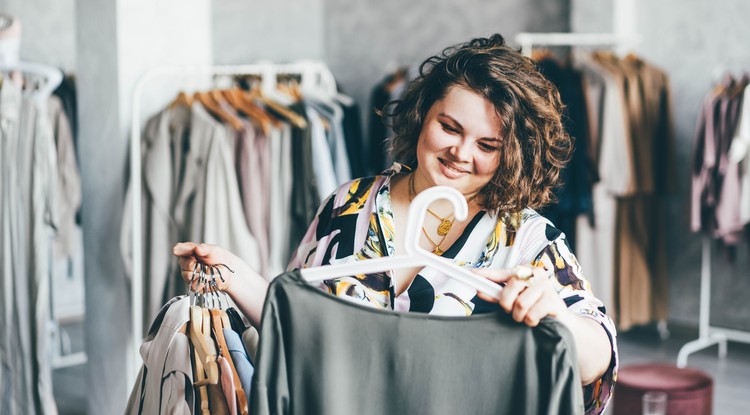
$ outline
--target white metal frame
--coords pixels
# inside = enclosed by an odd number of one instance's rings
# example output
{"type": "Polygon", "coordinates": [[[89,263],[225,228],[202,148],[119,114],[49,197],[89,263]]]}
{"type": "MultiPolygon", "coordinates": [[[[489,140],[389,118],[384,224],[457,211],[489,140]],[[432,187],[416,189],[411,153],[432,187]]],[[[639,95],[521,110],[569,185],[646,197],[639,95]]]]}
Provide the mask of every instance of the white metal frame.
{"type": "Polygon", "coordinates": [[[133,92],[130,139],[130,183],[132,194],[132,224],[133,228],[132,251],[132,330],[133,334],[128,377],[130,383],[134,382],[140,363],[139,349],[143,336],[143,299],[141,294],[143,289],[143,278],[142,269],[143,253],[141,205],[141,186],[142,182],[141,157],[141,100],[146,88],[153,80],[170,75],[205,76],[260,75],[263,91],[275,90],[276,74],[301,74],[301,89],[315,86],[331,94],[336,94],[336,83],[332,73],[324,63],[317,61],[299,61],[291,64],[275,64],[268,62],[260,62],[255,64],[227,66],[167,66],[157,67],[147,71],[138,79],[133,92]]]}
{"type": "Polygon", "coordinates": [[[750,332],[718,327],[710,325],[711,287],[712,274],[711,267],[711,238],[704,235],[702,247],[701,280],[699,315],[699,334],[698,339],[689,342],[682,346],[678,354],[677,362],[677,366],[682,368],[687,366],[687,360],[689,355],[714,345],[718,345],[718,352],[719,358],[724,359],[727,353],[727,341],[731,341],[750,344],[750,332]]]}
{"type": "Polygon", "coordinates": [[[631,44],[638,41],[637,35],[620,35],[608,33],[534,33],[522,32],[517,35],[515,39],[517,43],[521,46],[521,51],[524,56],[531,57],[533,47],[536,45],[557,46],[614,46],[631,44]]]}
{"type": "Polygon", "coordinates": [[[4,72],[15,71],[42,76],[46,79],[45,84],[38,89],[34,94],[34,98],[39,100],[41,105],[42,103],[46,109],[46,99],[50,97],[54,91],[61,83],[63,79],[63,74],[59,69],[49,66],[41,64],[28,62],[20,62],[10,65],[0,65],[0,71],[4,72]]]}

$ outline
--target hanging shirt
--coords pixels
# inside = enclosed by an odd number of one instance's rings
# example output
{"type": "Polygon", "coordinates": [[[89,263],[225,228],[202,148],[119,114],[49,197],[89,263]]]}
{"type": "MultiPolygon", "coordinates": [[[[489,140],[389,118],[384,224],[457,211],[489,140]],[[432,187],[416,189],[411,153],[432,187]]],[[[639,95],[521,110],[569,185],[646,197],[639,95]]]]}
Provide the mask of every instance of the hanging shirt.
{"type": "Polygon", "coordinates": [[[498,308],[494,313],[458,318],[437,317],[413,313],[375,312],[370,308],[342,301],[324,294],[308,284],[297,271],[285,274],[271,282],[264,309],[256,374],[253,381],[252,414],[323,414],[328,415],[361,414],[515,414],[579,414],[584,411],[572,335],[564,326],[550,318],[544,318],[538,327],[532,328],[516,322],[498,308]]]}
{"type": "MultiPolygon", "coordinates": [[[[554,286],[571,311],[595,320],[603,326],[612,342],[611,366],[602,378],[585,388],[588,414],[597,414],[603,411],[614,383],[617,361],[614,324],[606,315],[602,304],[592,293],[575,257],[568,247],[564,235],[546,219],[531,209],[525,209],[516,220],[507,215],[500,217],[481,211],[468,224],[463,233],[442,256],[453,260],[456,265],[474,268],[504,269],[523,264],[535,263],[554,270],[554,286]]],[[[322,204],[291,261],[289,269],[327,265],[395,255],[393,215],[390,199],[390,184],[393,177],[402,172],[402,165],[394,164],[393,168],[378,176],[354,180],[341,186],[322,204]]],[[[476,313],[496,311],[498,306],[477,298],[476,291],[428,266],[420,271],[407,290],[396,297],[391,275],[387,272],[338,278],[321,282],[320,288],[337,296],[374,308],[401,311],[410,311],[447,316],[468,316],[476,313]]]]}
{"type": "Polygon", "coordinates": [[[193,383],[193,374],[190,343],[187,335],[179,329],[190,321],[189,315],[190,299],[184,295],[172,299],[164,305],[156,316],[150,329],[139,350],[143,363],[131,392],[125,411],[125,415],[158,414],[194,414],[196,397],[192,387],[185,387],[193,383]]]}
{"type": "Polygon", "coordinates": [[[729,157],[732,162],[739,164],[740,191],[739,194],[740,199],[739,208],[739,219],[744,226],[750,223],[750,87],[745,87],[738,125],[730,148],[729,157]]]}
{"type": "Polygon", "coordinates": [[[36,413],[57,414],[52,388],[52,371],[48,354],[50,290],[50,265],[53,230],[59,227],[57,194],[58,174],[56,149],[48,115],[33,92],[23,91],[20,83],[7,78],[0,89],[0,256],[2,264],[0,270],[0,377],[0,413],[9,415],[36,413]]]}

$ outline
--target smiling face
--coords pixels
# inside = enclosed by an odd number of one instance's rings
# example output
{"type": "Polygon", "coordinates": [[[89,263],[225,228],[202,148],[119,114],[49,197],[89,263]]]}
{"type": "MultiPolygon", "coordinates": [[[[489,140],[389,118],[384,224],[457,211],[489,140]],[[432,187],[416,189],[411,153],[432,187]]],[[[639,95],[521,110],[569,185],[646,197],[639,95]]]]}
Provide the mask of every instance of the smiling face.
{"type": "Polygon", "coordinates": [[[445,185],[455,188],[468,198],[475,194],[491,180],[498,166],[500,141],[501,122],[493,105],[484,97],[462,86],[451,86],[443,99],[436,101],[427,113],[419,135],[416,152],[418,166],[415,172],[415,187],[420,190],[437,185],[445,185]]]}

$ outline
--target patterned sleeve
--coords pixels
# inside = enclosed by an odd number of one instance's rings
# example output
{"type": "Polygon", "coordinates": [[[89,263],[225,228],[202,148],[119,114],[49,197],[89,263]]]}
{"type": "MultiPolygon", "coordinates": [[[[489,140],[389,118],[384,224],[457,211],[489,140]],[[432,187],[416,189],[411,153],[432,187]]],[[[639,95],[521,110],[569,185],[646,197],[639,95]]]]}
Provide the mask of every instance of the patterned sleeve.
{"type": "MultiPolygon", "coordinates": [[[[321,261],[315,261],[320,253],[319,246],[321,242],[321,235],[327,234],[331,219],[332,206],[336,196],[336,191],[330,195],[322,202],[301,241],[291,257],[287,270],[291,270],[305,268],[320,264],[321,261]]],[[[322,239],[328,239],[324,235],[322,239]]]]}
{"type": "MultiPolygon", "coordinates": [[[[554,286],[570,310],[598,322],[605,330],[609,338],[611,346],[611,361],[608,369],[601,378],[591,384],[584,387],[584,399],[587,415],[597,415],[603,412],[610,398],[615,383],[618,364],[618,358],[616,342],[616,333],[613,321],[607,315],[603,303],[593,295],[588,281],[584,279],[579,263],[568,245],[564,234],[558,231],[559,235],[552,240],[535,258],[533,265],[543,266],[546,270],[553,269],[555,277],[554,286]]],[[[586,351],[579,350],[578,354],[586,351]]]]}

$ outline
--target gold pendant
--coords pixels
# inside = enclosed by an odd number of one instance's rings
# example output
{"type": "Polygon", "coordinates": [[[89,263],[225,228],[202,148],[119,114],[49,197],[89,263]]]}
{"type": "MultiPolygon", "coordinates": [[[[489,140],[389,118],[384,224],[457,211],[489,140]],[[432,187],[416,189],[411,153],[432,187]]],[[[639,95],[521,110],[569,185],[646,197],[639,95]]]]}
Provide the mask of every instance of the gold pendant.
{"type": "Polygon", "coordinates": [[[441,250],[439,246],[438,246],[431,252],[434,254],[439,256],[443,254],[444,251],[441,250]]]}
{"type": "Polygon", "coordinates": [[[438,227],[437,233],[441,236],[444,236],[448,234],[452,226],[452,222],[447,219],[444,219],[438,227]]]}

